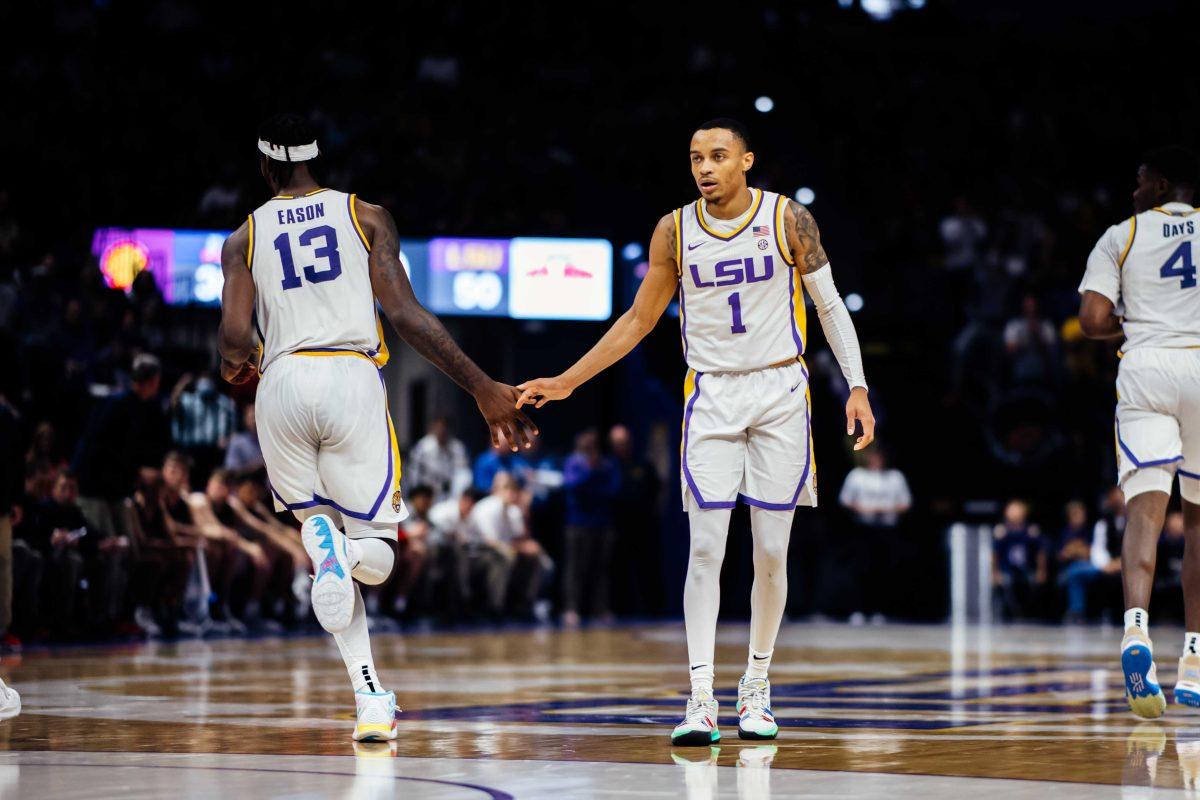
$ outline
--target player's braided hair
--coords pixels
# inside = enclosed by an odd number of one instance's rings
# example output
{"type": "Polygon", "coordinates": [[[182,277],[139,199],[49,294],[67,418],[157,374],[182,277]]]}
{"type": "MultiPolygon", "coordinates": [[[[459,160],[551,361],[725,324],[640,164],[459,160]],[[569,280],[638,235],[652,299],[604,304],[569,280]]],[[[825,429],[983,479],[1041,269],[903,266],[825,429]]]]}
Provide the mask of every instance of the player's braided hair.
{"type": "MultiPolygon", "coordinates": [[[[317,138],[311,125],[300,115],[292,113],[282,113],[271,117],[262,123],[259,129],[259,138],[273,145],[295,146],[309,144],[317,138]]],[[[295,166],[293,163],[268,159],[267,169],[269,178],[279,186],[286,186],[293,176],[295,166]]],[[[311,166],[312,161],[303,162],[311,166]]]]}

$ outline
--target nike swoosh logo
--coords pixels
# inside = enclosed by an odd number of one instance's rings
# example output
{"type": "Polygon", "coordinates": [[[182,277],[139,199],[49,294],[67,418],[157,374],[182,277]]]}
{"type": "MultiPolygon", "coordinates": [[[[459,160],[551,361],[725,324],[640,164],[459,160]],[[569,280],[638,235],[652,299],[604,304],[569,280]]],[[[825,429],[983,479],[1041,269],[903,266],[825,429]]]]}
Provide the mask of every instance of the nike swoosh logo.
{"type": "Polygon", "coordinates": [[[687,251],[691,251],[695,249],[704,244],[704,242],[698,242],[700,243],[690,244],[687,247],[687,251]]]}
{"type": "Polygon", "coordinates": [[[798,383],[790,389],[789,392],[795,392],[801,384],[802,383],[798,383]]]}

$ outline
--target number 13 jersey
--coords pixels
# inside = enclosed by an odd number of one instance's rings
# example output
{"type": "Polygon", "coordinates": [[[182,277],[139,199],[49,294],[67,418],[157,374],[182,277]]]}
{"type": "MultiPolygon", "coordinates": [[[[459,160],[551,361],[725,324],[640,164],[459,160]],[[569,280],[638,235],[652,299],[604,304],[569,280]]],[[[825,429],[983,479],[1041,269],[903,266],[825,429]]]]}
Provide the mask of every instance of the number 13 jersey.
{"type": "Polygon", "coordinates": [[[278,357],[289,353],[350,351],[364,354],[381,367],[388,359],[371,284],[368,262],[369,245],[355,215],[355,195],[321,188],[302,196],[278,195],[254,211],[249,217],[250,235],[247,258],[256,289],[256,327],[263,346],[259,366],[263,371],[278,357]]]}
{"type": "Polygon", "coordinates": [[[806,330],[803,296],[783,230],[786,199],[774,193],[751,188],[752,202],[746,213],[734,220],[716,220],[706,213],[703,199],[675,211],[677,263],[680,267],[680,317],[685,362],[697,372],[740,372],[764,368],[803,355],[806,330]]]}
{"type": "Polygon", "coordinates": [[[1122,351],[1127,353],[1137,348],[1200,348],[1200,289],[1196,270],[1200,262],[1200,211],[1185,203],[1172,202],[1137,215],[1108,229],[1088,257],[1087,268],[1078,292],[1094,291],[1110,299],[1124,320],[1125,341],[1122,351]]]}

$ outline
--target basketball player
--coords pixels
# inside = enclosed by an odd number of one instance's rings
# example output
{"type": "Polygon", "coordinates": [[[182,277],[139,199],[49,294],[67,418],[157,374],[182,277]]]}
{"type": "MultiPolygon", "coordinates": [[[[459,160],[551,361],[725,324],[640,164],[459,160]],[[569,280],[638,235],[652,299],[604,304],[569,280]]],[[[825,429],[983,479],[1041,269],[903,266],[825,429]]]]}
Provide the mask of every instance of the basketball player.
{"type": "Polygon", "coordinates": [[[674,745],[708,745],[719,740],[713,684],[715,633],[719,607],[719,578],[731,511],[739,497],[751,506],[755,577],[752,591],[749,660],[738,690],[739,737],[747,739],[775,739],[778,729],[771,712],[768,671],[786,599],[786,554],[795,506],[817,504],[809,422],[808,373],[802,357],[806,336],[802,282],[812,297],[825,333],[852,391],[846,407],[847,434],[861,421],[863,431],[854,449],[864,449],[873,439],[873,422],[855,329],[835,286],[815,221],[806,208],[779,195],[748,187],[746,177],[754,162],[745,127],[732,119],[716,119],[699,126],[690,145],[691,167],[701,198],[661,218],[651,240],[648,272],[631,307],[587,354],[560,376],[521,383],[520,404],[559,400],[628,353],[655,325],[678,287],[684,356],[687,366],[681,473],[684,505],[690,519],[691,547],[684,599],[692,691],[684,721],[671,733],[674,745]]]}
{"type": "Polygon", "coordinates": [[[375,300],[403,340],[474,396],[493,437],[526,446],[537,429],[514,407],[517,391],[492,380],[462,352],[436,318],[418,303],[399,259],[396,225],[387,210],[316,184],[308,166],[320,153],[313,133],[300,117],[283,114],[268,121],[259,133],[260,170],[276,196],[254,211],[222,248],[224,283],[219,341],[223,376],[236,384],[261,371],[257,397],[258,432],[277,510],[290,509],[302,522],[302,541],[313,564],[312,608],[323,627],[334,635],[350,675],[358,705],[355,741],[395,739],[395,694],[383,688],[373,664],[362,597],[353,580],[374,586],[386,580],[392,568],[397,525],[408,515],[400,493],[400,460],[380,370],[389,359],[375,300]]]}
{"type": "Polygon", "coordinates": [[[1134,713],[1147,719],[1161,716],[1167,707],[1153,661],[1147,614],[1155,568],[1157,546],[1175,476],[1179,484],[1186,530],[1183,582],[1187,634],[1175,689],[1176,702],[1200,708],[1200,349],[1200,296],[1195,259],[1200,258],[1200,215],[1192,204],[1198,175],[1195,154],[1174,146],[1146,153],[1138,170],[1133,200],[1136,215],[1108,229],[1091,252],[1081,285],[1080,323],[1084,334],[1094,339],[1124,339],[1117,381],[1115,428],[1118,480],[1126,499],[1128,520],[1122,544],[1121,564],[1126,612],[1121,657],[1128,701],[1134,713]]]}

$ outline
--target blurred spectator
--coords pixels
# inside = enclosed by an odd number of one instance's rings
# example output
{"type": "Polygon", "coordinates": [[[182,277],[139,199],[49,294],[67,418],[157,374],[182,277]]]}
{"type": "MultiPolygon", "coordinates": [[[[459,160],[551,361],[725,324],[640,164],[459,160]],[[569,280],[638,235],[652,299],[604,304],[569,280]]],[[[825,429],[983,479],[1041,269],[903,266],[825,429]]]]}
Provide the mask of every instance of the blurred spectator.
{"type": "Polygon", "coordinates": [[[1014,384],[1056,384],[1060,371],[1060,357],[1056,327],[1040,313],[1038,298],[1033,295],[1026,295],[1022,299],[1020,316],[1009,321],[1004,329],[1003,338],[1009,364],[1009,371],[1014,384]]]}
{"type": "Polygon", "coordinates": [[[173,636],[180,631],[184,593],[194,561],[198,539],[172,523],[168,508],[167,493],[160,473],[152,472],[143,475],[132,498],[125,503],[137,553],[133,584],[136,609],[135,620],[148,634],[173,636]]]}
{"type": "Polygon", "coordinates": [[[859,590],[859,607],[852,616],[852,622],[860,622],[869,615],[874,622],[881,622],[886,612],[891,610],[889,600],[893,594],[895,573],[901,560],[901,542],[897,541],[900,518],[912,505],[912,498],[906,478],[900,470],[888,468],[884,450],[878,446],[866,452],[865,466],[857,466],[848,473],[839,495],[839,503],[853,514],[855,529],[853,544],[858,572],[856,583],[859,590]]]}
{"type": "Polygon", "coordinates": [[[662,512],[660,498],[661,481],[653,465],[635,453],[632,435],[625,425],[616,425],[609,431],[609,443],[613,460],[620,475],[620,486],[612,504],[613,526],[616,532],[615,552],[638,552],[637,558],[618,558],[613,560],[613,587],[614,609],[616,613],[648,614],[659,608],[662,601],[661,550],[662,512]]]}
{"type": "Polygon", "coordinates": [[[236,406],[233,400],[218,390],[214,377],[210,372],[203,372],[197,377],[189,373],[182,376],[172,392],[170,404],[172,414],[171,427],[174,444],[190,456],[198,475],[206,477],[215,465],[222,463],[222,454],[234,430],[236,417],[236,406]]]}
{"type": "Polygon", "coordinates": [[[10,626],[13,620],[13,527],[21,521],[21,508],[17,505],[21,478],[18,416],[5,395],[0,390],[0,637],[8,638],[10,626]]]}
{"type": "Polygon", "coordinates": [[[1065,525],[1058,538],[1057,558],[1058,564],[1057,583],[1066,588],[1067,600],[1066,622],[1077,623],[1085,621],[1087,610],[1088,588],[1098,576],[1111,572],[1109,565],[1099,565],[1093,562],[1091,546],[1093,532],[1089,528],[1086,506],[1079,500],[1072,500],[1065,508],[1065,525]]]}
{"type": "Polygon", "coordinates": [[[1091,562],[1105,572],[1120,577],[1123,537],[1127,521],[1124,495],[1119,486],[1112,486],[1106,493],[1102,503],[1101,514],[1094,525],[1091,546],[1091,562]]]}
{"type": "Polygon", "coordinates": [[[500,434],[498,443],[477,458],[474,465],[473,476],[475,487],[483,491],[492,491],[498,473],[505,472],[524,486],[533,478],[533,467],[522,453],[512,451],[506,438],[500,434]]]}
{"type": "Polygon", "coordinates": [[[1163,532],[1158,544],[1155,576],[1153,589],[1156,600],[1151,603],[1161,612],[1166,612],[1170,615],[1182,617],[1184,611],[1182,594],[1185,544],[1185,525],[1184,516],[1181,511],[1171,511],[1166,515],[1163,532]]]}
{"type": "Polygon", "coordinates": [[[255,404],[251,402],[245,406],[242,412],[243,430],[234,433],[230,438],[228,448],[225,453],[224,464],[225,469],[239,473],[251,472],[265,468],[265,464],[257,434],[255,404]]]}
{"type": "Polygon", "coordinates": [[[66,466],[66,460],[58,445],[54,424],[48,420],[43,420],[35,428],[25,459],[27,465],[45,466],[53,470],[58,470],[66,466]]]}
{"type": "Polygon", "coordinates": [[[585,590],[591,601],[590,612],[597,621],[607,624],[612,622],[611,601],[611,564],[614,535],[612,512],[612,503],[620,488],[620,473],[612,462],[601,455],[599,433],[590,428],[576,436],[575,451],[564,463],[564,483],[567,505],[563,575],[563,625],[568,628],[578,627],[585,590]]]}
{"type": "Polygon", "coordinates": [[[1048,566],[1047,549],[1038,526],[1028,522],[1029,509],[1025,501],[1013,499],[1005,506],[1003,522],[995,527],[993,547],[993,584],[1002,617],[1010,620],[1025,618],[1035,611],[1034,601],[1046,582],[1048,566]]]}
{"type": "Polygon", "coordinates": [[[444,609],[449,620],[457,619],[460,614],[469,610],[471,601],[469,547],[472,541],[469,519],[474,506],[487,495],[470,485],[456,497],[448,498],[434,505],[429,512],[429,520],[437,536],[431,541],[434,568],[443,578],[438,583],[442,590],[434,593],[433,608],[444,609]]]}
{"type": "Polygon", "coordinates": [[[961,196],[954,198],[952,212],[942,219],[939,228],[944,250],[943,264],[949,271],[969,271],[975,268],[980,261],[988,230],[987,226],[966,197],[961,196]]]}
{"type": "Polygon", "coordinates": [[[517,481],[509,472],[496,472],[492,493],[473,506],[468,521],[472,538],[470,555],[471,573],[483,578],[487,611],[494,616],[499,616],[506,609],[508,596],[512,596],[522,611],[531,610],[538,593],[547,560],[539,544],[529,536],[521,503],[521,492],[517,481]]]}
{"type": "Polygon", "coordinates": [[[170,427],[159,398],[161,367],[157,358],[143,353],[133,360],[131,390],[113,397],[97,408],[87,429],[80,438],[73,462],[80,489],[79,504],[92,529],[106,536],[121,533],[117,523],[117,511],[121,502],[132,494],[142,471],[157,472],[170,445],[170,427]]]}
{"type": "Polygon", "coordinates": [[[433,505],[433,490],[428,486],[418,484],[408,491],[406,498],[409,515],[399,526],[397,544],[397,555],[392,573],[380,591],[386,602],[385,608],[392,614],[397,616],[404,613],[419,583],[423,580],[431,538],[436,539],[437,534],[429,520],[429,512],[433,505]]]}
{"type": "Polygon", "coordinates": [[[300,608],[307,608],[311,584],[310,577],[311,563],[296,529],[282,523],[265,505],[266,488],[261,477],[245,475],[235,480],[235,492],[228,497],[228,505],[236,517],[238,534],[262,547],[271,564],[271,576],[263,603],[263,613],[265,617],[287,623],[296,621],[300,608]]]}
{"type": "Polygon", "coordinates": [[[413,446],[405,465],[405,476],[412,486],[425,485],[431,489],[434,503],[439,503],[451,497],[456,497],[473,481],[466,447],[461,441],[452,436],[449,417],[437,416],[432,422],[426,435],[413,446]]]}
{"type": "Polygon", "coordinates": [[[59,634],[79,633],[72,629],[80,603],[80,585],[85,569],[85,550],[94,556],[98,549],[95,543],[96,535],[93,531],[90,538],[87,523],[77,503],[77,484],[73,475],[65,470],[57,475],[51,497],[30,510],[29,517],[22,527],[22,538],[42,554],[43,560],[42,601],[40,622],[59,634]]]}

